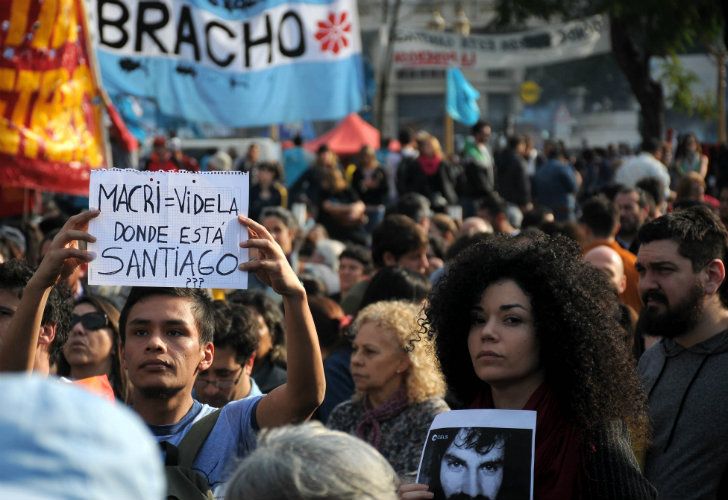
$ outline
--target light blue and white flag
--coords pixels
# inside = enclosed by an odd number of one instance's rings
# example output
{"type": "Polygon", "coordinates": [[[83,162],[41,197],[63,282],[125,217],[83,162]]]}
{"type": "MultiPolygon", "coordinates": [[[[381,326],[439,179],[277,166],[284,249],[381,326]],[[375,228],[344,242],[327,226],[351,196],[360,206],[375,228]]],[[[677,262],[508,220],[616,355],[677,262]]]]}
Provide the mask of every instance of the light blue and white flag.
{"type": "Polygon", "coordinates": [[[480,93],[469,83],[459,68],[451,67],[447,71],[446,109],[452,119],[466,125],[474,125],[480,117],[480,110],[477,102],[480,97],[480,93]]]}
{"type": "Polygon", "coordinates": [[[92,0],[90,14],[104,88],[112,95],[132,95],[156,100],[161,113],[197,122],[206,122],[241,127],[286,123],[301,120],[333,120],[359,110],[363,105],[364,85],[358,15],[356,0],[160,0],[143,2],[136,0],[92,0]]]}

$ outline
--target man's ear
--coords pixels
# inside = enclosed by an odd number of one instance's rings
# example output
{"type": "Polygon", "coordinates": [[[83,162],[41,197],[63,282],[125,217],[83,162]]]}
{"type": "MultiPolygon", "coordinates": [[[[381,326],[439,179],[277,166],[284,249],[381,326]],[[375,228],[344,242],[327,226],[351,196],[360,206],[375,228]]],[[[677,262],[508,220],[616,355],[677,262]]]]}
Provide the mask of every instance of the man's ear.
{"type": "Polygon", "coordinates": [[[38,340],[38,345],[48,347],[54,340],[56,335],[57,327],[56,323],[50,323],[52,324],[41,325],[38,340]]]}
{"type": "Polygon", "coordinates": [[[713,259],[704,269],[705,279],[704,288],[707,293],[712,294],[717,293],[726,276],[725,266],[722,260],[718,259],[713,259]]]}
{"type": "Polygon", "coordinates": [[[246,375],[250,376],[251,375],[255,359],[255,353],[253,353],[247,360],[243,366],[243,371],[246,375]]]}
{"type": "Polygon", "coordinates": [[[393,253],[389,252],[390,251],[385,251],[382,256],[382,259],[386,267],[387,266],[396,266],[397,264],[397,260],[393,253]]]}
{"type": "Polygon", "coordinates": [[[622,276],[620,280],[620,286],[618,292],[621,295],[626,290],[627,284],[627,278],[625,274],[622,274],[622,276]]]}
{"type": "Polygon", "coordinates": [[[203,345],[202,352],[203,357],[198,365],[198,371],[204,371],[209,369],[212,364],[214,357],[214,345],[212,342],[208,342],[203,345]]]}

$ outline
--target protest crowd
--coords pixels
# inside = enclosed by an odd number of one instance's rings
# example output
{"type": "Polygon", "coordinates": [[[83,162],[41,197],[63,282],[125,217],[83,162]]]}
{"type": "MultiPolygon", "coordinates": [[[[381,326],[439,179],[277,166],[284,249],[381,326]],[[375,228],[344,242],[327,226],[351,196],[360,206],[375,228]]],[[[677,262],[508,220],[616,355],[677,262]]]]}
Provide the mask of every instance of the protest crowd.
{"type": "MultiPolygon", "coordinates": [[[[590,498],[728,498],[728,385],[728,287],[726,283],[728,182],[726,166],[704,155],[693,134],[681,138],[675,155],[669,143],[646,139],[638,153],[623,147],[571,151],[551,140],[536,148],[528,137],[510,136],[503,148],[494,148],[489,123],[478,121],[459,154],[445,156],[437,138],[424,131],[405,130],[378,150],[364,145],[358,155],[341,159],[324,144],[312,156],[296,141],[284,150],[283,163],[261,161],[254,145],[240,159],[218,150],[198,162],[182,154],[171,139],[155,138],[151,155],[139,163],[139,170],[241,170],[251,174],[249,216],[239,215],[251,257],[239,267],[250,274],[247,290],[90,286],[87,280],[89,224],[100,212],[75,208],[60,197],[47,197],[40,216],[30,222],[2,220],[0,235],[0,401],[12,411],[0,411],[2,496],[21,498],[203,498],[254,499],[523,498],[523,490],[506,469],[490,487],[480,479],[486,465],[474,469],[443,448],[444,462],[464,478],[460,482],[423,471],[424,482],[415,482],[423,447],[433,418],[451,409],[504,409],[537,411],[532,497],[539,499],[590,498]],[[107,394],[113,405],[86,391],[74,390],[69,381],[90,381],[86,388],[107,394]]],[[[479,438],[461,433],[449,439],[462,450],[480,450],[479,438]]],[[[488,462],[497,471],[507,460],[488,462]]]]}

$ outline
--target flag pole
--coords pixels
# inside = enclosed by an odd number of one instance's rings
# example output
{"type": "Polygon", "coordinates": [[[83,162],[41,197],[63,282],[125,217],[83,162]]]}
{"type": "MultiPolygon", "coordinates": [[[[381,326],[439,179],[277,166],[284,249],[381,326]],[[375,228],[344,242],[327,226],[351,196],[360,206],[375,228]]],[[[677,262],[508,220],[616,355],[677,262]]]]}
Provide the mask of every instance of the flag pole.
{"type": "Polygon", "coordinates": [[[452,155],[454,152],[454,122],[452,118],[446,108],[445,112],[444,127],[444,133],[445,151],[448,156],[452,155]]]}
{"type": "Polygon", "coordinates": [[[108,129],[104,124],[103,114],[108,115],[108,107],[111,106],[111,100],[102,84],[101,73],[92,41],[92,34],[89,24],[89,16],[85,0],[77,3],[80,10],[80,20],[85,37],[84,42],[90,68],[98,94],[103,104],[98,111],[100,131],[100,136],[104,152],[105,164],[107,168],[113,167],[113,161],[112,152],[108,129]]]}

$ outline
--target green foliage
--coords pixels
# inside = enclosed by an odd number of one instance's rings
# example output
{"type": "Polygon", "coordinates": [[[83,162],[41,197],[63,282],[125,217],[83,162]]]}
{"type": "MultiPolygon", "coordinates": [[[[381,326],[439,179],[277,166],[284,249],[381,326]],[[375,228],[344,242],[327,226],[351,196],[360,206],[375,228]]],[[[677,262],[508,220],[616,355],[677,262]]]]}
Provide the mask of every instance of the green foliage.
{"type": "Polygon", "coordinates": [[[673,54],[666,58],[661,67],[660,79],[665,90],[666,101],[672,109],[690,116],[697,116],[704,119],[717,119],[717,108],[714,96],[709,94],[699,95],[693,92],[692,87],[700,81],[698,76],[684,67],[679,58],[673,54]]]}
{"type": "MultiPolygon", "coordinates": [[[[699,45],[708,45],[722,33],[728,14],[722,7],[725,0],[597,0],[496,0],[496,8],[500,25],[519,26],[530,17],[552,20],[565,20],[581,18],[595,14],[603,14],[609,16],[613,55],[628,81],[633,94],[640,104],[641,122],[640,131],[644,137],[659,137],[663,134],[665,101],[662,86],[653,80],[650,70],[651,57],[665,57],[691,49],[699,45]]],[[[708,117],[716,115],[713,99],[703,96],[693,96],[689,94],[691,76],[672,68],[667,68],[666,80],[674,86],[674,90],[668,93],[674,109],[682,109],[692,114],[708,117]]]]}

